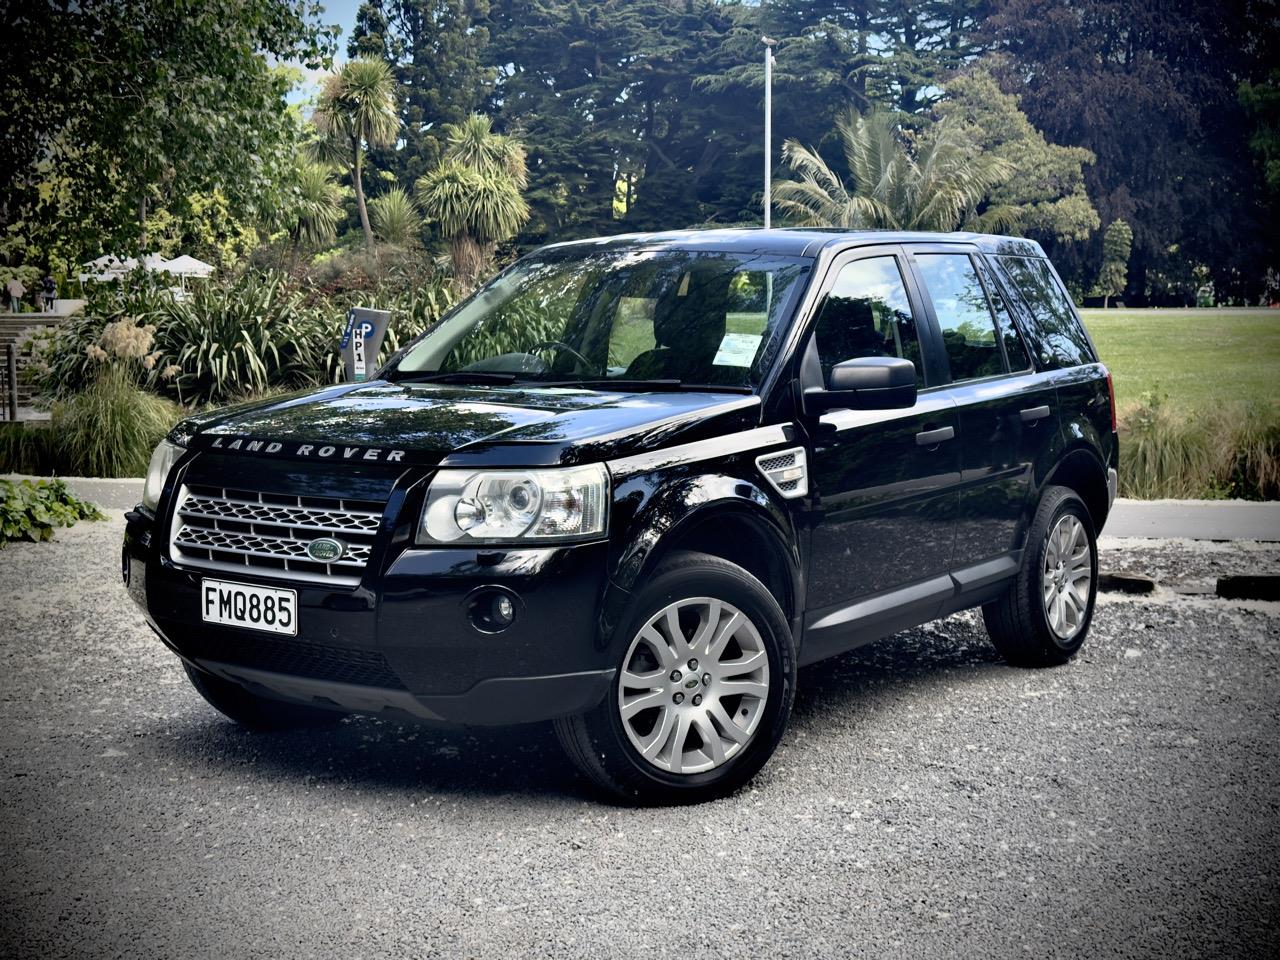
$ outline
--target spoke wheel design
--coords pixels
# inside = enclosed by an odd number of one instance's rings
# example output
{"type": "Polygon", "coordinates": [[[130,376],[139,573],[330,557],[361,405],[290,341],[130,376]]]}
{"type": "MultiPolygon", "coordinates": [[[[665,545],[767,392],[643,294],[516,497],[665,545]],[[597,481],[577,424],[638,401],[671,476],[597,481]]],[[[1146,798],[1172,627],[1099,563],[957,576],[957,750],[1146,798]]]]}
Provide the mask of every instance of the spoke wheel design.
{"type": "Polygon", "coordinates": [[[651,617],[635,636],[624,658],[616,705],[630,743],[644,759],[660,769],[673,774],[696,774],[717,768],[741,751],[754,735],[767,702],[770,679],[768,655],[758,629],[742,611],[726,602],[704,596],[674,601],[651,617]]]}
{"type": "Polygon", "coordinates": [[[1042,573],[1042,598],[1049,627],[1060,641],[1069,641],[1077,634],[1083,625],[1088,607],[1092,575],[1092,555],[1088,537],[1081,520],[1067,512],[1048,533],[1042,573]]]}

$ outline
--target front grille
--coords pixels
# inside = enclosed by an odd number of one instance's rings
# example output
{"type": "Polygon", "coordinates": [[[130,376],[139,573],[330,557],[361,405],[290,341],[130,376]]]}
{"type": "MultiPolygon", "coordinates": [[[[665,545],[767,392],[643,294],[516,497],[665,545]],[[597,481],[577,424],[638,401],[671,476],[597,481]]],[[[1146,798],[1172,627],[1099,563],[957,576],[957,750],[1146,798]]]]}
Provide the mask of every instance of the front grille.
{"type": "Polygon", "coordinates": [[[193,658],[294,676],[364,686],[404,690],[404,685],[380,653],[370,650],[334,647],[294,640],[271,638],[255,639],[224,633],[214,635],[206,634],[185,640],[182,646],[183,654],[193,658]]]}
{"type": "Polygon", "coordinates": [[[194,484],[181,487],[175,511],[170,547],[174,561],[187,566],[230,572],[252,572],[280,578],[356,586],[369,559],[385,506],[379,502],[248,491],[194,484]],[[309,558],[308,545],[317,538],[332,538],[344,544],[346,550],[338,560],[323,563],[309,558]]]}

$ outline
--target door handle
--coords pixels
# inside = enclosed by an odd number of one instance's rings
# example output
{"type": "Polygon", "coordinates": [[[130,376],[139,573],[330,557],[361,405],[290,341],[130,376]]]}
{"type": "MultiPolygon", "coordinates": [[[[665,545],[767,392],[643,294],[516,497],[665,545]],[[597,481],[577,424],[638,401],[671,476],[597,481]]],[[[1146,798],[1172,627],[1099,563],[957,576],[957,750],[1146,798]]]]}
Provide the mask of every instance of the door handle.
{"type": "Polygon", "coordinates": [[[925,447],[933,447],[945,441],[952,440],[955,435],[955,429],[949,426],[918,432],[915,437],[917,445],[925,447]]]}
{"type": "Polygon", "coordinates": [[[1033,423],[1050,416],[1051,412],[1051,408],[1047,405],[1038,406],[1038,407],[1022,409],[1020,412],[1020,418],[1023,423],[1033,423]]]}

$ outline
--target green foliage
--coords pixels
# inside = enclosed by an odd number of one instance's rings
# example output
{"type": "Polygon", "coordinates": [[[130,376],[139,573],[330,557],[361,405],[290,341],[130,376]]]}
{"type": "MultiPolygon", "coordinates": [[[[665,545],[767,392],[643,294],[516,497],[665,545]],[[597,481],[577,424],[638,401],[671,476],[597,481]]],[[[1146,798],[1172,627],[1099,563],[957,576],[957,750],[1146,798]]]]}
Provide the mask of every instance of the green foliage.
{"type": "Polygon", "coordinates": [[[54,527],[70,527],[80,520],[96,521],[106,519],[97,507],[72,495],[61,480],[33,482],[29,480],[13,481],[0,479],[0,549],[10,541],[25,540],[35,542],[45,542],[53,539],[54,527]]]}
{"type": "Polygon", "coordinates": [[[160,355],[150,384],[187,404],[220,404],[239,394],[262,391],[269,386],[300,387],[314,383],[321,367],[322,352],[314,314],[304,308],[302,295],[289,287],[284,274],[269,272],[264,274],[248,273],[227,286],[202,284],[187,301],[167,303],[157,317],[156,348],[160,355]]]}
{"type": "Polygon", "coordinates": [[[1164,395],[1154,392],[1144,394],[1137,405],[1126,412],[1121,422],[1120,495],[1144,499],[1226,497],[1258,500],[1280,498],[1280,416],[1274,406],[1254,403],[1204,410],[1190,416],[1169,411],[1164,395]]]}
{"type": "Polygon", "coordinates": [[[387,243],[403,247],[415,246],[419,243],[422,226],[422,218],[414,199],[403,188],[395,187],[370,202],[370,213],[373,229],[377,237],[387,243]]]}
{"type": "Polygon", "coordinates": [[[527,182],[524,146],[512,138],[493,133],[489,118],[474,116],[446,131],[449,146],[443,161],[414,184],[423,213],[449,243],[455,281],[461,290],[472,288],[478,275],[489,265],[497,243],[512,237],[528,219],[531,211],[521,192],[527,182]]]}
{"type": "Polygon", "coordinates": [[[1086,192],[1083,168],[1096,160],[1089,150],[1050,144],[1019,108],[1017,96],[1002,92],[991,71],[978,67],[956,76],[946,83],[946,96],[933,108],[937,117],[957,125],[979,151],[1006,160],[1011,167],[1006,177],[990,187],[984,201],[982,215],[974,217],[976,226],[1048,240],[1066,242],[1086,240],[1099,225],[1099,217],[1086,192]]]}
{"type": "Polygon", "coordinates": [[[84,313],[32,337],[26,349],[29,359],[26,375],[46,401],[70,400],[95,384],[104,367],[117,367],[128,382],[187,405],[222,405],[239,396],[271,389],[295,389],[336,380],[341,370],[338,342],[349,307],[359,305],[391,310],[394,318],[384,342],[384,358],[439,319],[455,299],[446,281],[413,269],[414,259],[384,256],[381,261],[349,262],[325,289],[299,284],[278,270],[248,271],[236,278],[200,284],[185,301],[175,301],[143,274],[99,290],[84,313]]]}
{"type": "Polygon", "coordinates": [[[290,230],[295,248],[301,243],[316,246],[332,241],[336,235],[337,227],[343,216],[343,190],[333,179],[331,168],[325,164],[310,162],[301,162],[296,171],[297,195],[292,209],[290,230]]]}
{"type": "Polygon", "coordinates": [[[96,380],[85,390],[53,405],[52,439],[64,472],[70,475],[102,477],[137,477],[145,474],[152,450],[180,418],[181,409],[171,402],[135,386],[123,368],[113,365],[104,367],[96,380]]]}
{"type": "Polygon", "coordinates": [[[1123,295],[1127,282],[1128,263],[1132,247],[1133,231],[1123,219],[1118,219],[1109,224],[1105,232],[1103,246],[1103,263],[1094,291],[1094,296],[1104,296],[1104,307],[1111,296],[1123,295]]]}
{"type": "Polygon", "coordinates": [[[410,184],[440,161],[443,146],[440,135],[446,125],[460,122],[487,101],[499,61],[487,59],[489,39],[488,18],[490,4],[484,0],[367,0],[359,9],[348,46],[349,56],[378,58],[388,63],[394,72],[399,92],[397,104],[402,126],[403,149],[373,153],[373,159],[390,171],[395,182],[410,184]]]}
{"type": "Polygon", "coordinates": [[[852,109],[837,120],[837,131],[852,182],[848,187],[817,152],[791,139],[783,147],[784,158],[800,179],[779,181],[775,188],[775,204],[779,211],[799,225],[853,229],[954,230],[982,200],[989,189],[1013,172],[1009,161],[978,151],[955,124],[940,120],[921,141],[915,155],[899,135],[891,118],[881,113],[862,116],[852,109]]]}
{"type": "Polygon", "coordinates": [[[260,239],[256,228],[235,215],[225,194],[219,188],[207,193],[199,193],[170,201],[167,206],[157,209],[147,217],[146,231],[148,250],[168,259],[184,253],[225,269],[247,256],[258,244],[260,239]]]}
{"type": "Polygon", "coordinates": [[[59,473],[55,453],[50,442],[53,433],[42,425],[33,425],[21,422],[0,423],[0,474],[11,473],[45,476],[59,473]]]}
{"type": "Polygon", "coordinates": [[[22,240],[46,256],[72,257],[97,248],[136,249],[149,210],[180,198],[221,190],[235,216],[248,219],[271,209],[290,162],[295,132],[286,101],[290,80],[271,62],[296,60],[317,68],[331,52],[332,32],[319,26],[317,5],[293,0],[204,0],[198,3],[155,3],[148,0],[20,4],[22,15],[6,17],[5,44],[19,68],[0,71],[0,169],[6,170],[5,221],[21,225],[22,240]],[[41,56],[52,44],[58,56],[41,56]]]}
{"type": "Polygon", "coordinates": [[[360,58],[345,63],[326,80],[313,120],[320,137],[318,148],[322,160],[344,163],[350,171],[362,228],[368,249],[374,249],[374,239],[366,204],[362,174],[365,149],[392,145],[399,130],[400,121],[395,109],[395,88],[392,73],[385,62],[370,58],[360,58]]]}

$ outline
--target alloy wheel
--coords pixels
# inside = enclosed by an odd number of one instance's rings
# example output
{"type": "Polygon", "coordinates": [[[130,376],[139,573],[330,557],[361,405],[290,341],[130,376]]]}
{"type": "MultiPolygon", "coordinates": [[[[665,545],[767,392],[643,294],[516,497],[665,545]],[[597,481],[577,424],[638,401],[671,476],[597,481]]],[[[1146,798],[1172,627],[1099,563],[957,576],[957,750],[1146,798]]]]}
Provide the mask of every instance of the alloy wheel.
{"type": "Polygon", "coordinates": [[[1083,523],[1073,514],[1067,513],[1060,518],[1048,535],[1045,552],[1042,587],[1044,608],[1050,628],[1060,641],[1070,641],[1083,626],[1088,608],[1092,575],[1092,552],[1083,523]]]}
{"type": "Polygon", "coordinates": [[[618,710],[632,747],[649,763],[671,774],[695,774],[715,769],[730,760],[747,745],[758,726],[768,698],[770,676],[767,650],[759,631],[746,614],[731,604],[709,597],[678,600],[655,613],[638,632],[628,648],[618,686],[618,710]]]}

